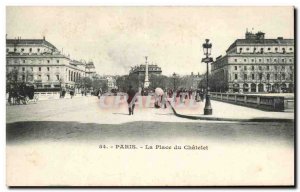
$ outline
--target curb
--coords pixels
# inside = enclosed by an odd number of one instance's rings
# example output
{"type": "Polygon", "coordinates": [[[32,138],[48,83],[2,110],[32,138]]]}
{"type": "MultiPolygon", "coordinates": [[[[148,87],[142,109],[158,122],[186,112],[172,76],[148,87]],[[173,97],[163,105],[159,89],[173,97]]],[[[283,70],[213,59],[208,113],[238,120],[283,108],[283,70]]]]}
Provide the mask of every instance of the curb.
{"type": "Polygon", "coordinates": [[[177,113],[173,106],[171,104],[169,100],[168,102],[170,105],[174,114],[178,117],[190,119],[197,120],[201,120],[218,121],[227,121],[244,122],[294,122],[294,119],[286,119],[262,118],[258,118],[244,119],[230,118],[212,117],[193,116],[185,115],[177,113]]]}

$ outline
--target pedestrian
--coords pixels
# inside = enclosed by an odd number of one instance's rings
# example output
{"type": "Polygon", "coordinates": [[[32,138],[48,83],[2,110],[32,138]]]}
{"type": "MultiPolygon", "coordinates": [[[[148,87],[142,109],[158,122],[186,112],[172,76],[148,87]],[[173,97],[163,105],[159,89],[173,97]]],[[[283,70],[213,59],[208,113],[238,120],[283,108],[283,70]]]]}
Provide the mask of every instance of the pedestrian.
{"type": "Polygon", "coordinates": [[[71,99],[72,99],[74,95],[74,91],[72,89],[70,92],[71,99]]]}
{"type": "Polygon", "coordinates": [[[128,97],[127,102],[128,103],[129,115],[133,115],[134,114],[134,110],[136,98],[134,97],[136,97],[136,93],[130,84],[128,91],[127,92],[128,97]]]}
{"type": "Polygon", "coordinates": [[[100,99],[102,92],[101,94],[101,90],[98,90],[98,99],[100,99]]]}

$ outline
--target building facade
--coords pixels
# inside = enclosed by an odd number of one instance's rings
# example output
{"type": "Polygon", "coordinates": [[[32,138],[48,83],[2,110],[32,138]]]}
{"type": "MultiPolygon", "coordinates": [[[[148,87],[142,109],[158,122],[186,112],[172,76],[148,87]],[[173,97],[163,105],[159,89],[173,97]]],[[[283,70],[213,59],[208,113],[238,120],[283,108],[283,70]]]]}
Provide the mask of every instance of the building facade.
{"type": "MultiPolygon", "coordinates": [[[[138,66],[131,67],[131,69],[129,72],[129,76],[132,77],[136,78],[138,82],[137,82],[139,89],[144,88],[145,86],[145,82],[146,68],[146,64],[142,64],[138,66]]],[[[148,76],[147,89],[150,85],[151,87],[151,80],[153,76],[161,75],[162,73],[161,66],[160,68],[157,64],[153,64],[147,63],[148,67],[148,76]]]]}
{"type": "Polygon", "coordinates": [[[96,75],[96,71],[94,63],[90,61],[90,63],[89,61],[86,65],[86,76],[92,78],[96,75]]]}
{"type": "MultiPolygon", "coordinates": [[[[129,73],[130,75],[133,74],[137,74],[139,76],[143,76],[145,77],[146,70],[146,66],[145,64],[141,64],[141,65],[133,67],[131,69],[129,73]]],[[[156,75],[160,75],[162,72],[161,68],[155,64],[148,64],[148,72],[149,76],[154,74],[156,75]]]]}
{"type": "MultiPolygon", "coordinates": [[[[274,39],[265,39],[265,34],[261,32],[256,33],[246,32],[245,39],[238,39],[230,45],[226,52],[226,55],[217,57],[215,62],[212,63],[211,68],[212,78],[224,83],[223,87],[224,89],[219,91],[240,92],[294,92],[294,39],[285,39],[281,37],[274,39]]],[[[220,90],[212,90],[216,92],[220,90]]]]}
{"type": "Polygon", "coordinates": [[[68,89],[72,89],[76,86],[76,82],[82,77],[86,77],[86,63],[70,59],[70,57],[63,54],[52,44],[44,39],[6,39],[6,61],[7,81],[24,82],[33,83],[36,89],[39,91],[47,90],[48,91],[58,91],[63,88],[68,89]]]}

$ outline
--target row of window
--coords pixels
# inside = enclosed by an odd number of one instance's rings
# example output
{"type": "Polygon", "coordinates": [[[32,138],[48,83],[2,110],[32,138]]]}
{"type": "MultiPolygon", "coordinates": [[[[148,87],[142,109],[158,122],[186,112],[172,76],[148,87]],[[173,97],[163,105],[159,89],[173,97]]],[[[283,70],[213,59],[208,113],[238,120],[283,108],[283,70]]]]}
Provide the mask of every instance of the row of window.
{"type": "MultiPolygon", "coordinates": [[[[33,48],[28,48],[28,52],[30,52],[30,54],[33,50],[33,48]]],[[[25,48],[21,48],[20,51],[23,52],[25,51],[25,48]]],[[[16,48],[14,48],[13,51],[16,52],[19,50],[16,48]]],[[[42,50],[39,48],[37,48],[37,52],[40,52],[42,50]]],[[[10,50],[8,47],[6,50],[7,54],[10,50]]],[[[46,51],[46,49],[43,50],[46,51]]]]}
{"type": "MultiPolygon", "coordinates": [[[[262,53],[265,51],[263,50],[270,51],[271,51],[271,47],[266,47],[268,48],[260,48],[259,52],[262,53]]],[[[281,48],[282,53],[285,53],[286,52],[286,48],[282,47],[284,48],[281,48]]],[[[277,47],[274,48],[275,52],[278,52],[279,50],[279,48],[277,47]]],[[[255,46],[253,49],[253,52],[256,52],[257,50],[257,49],[255,46]]],[[[243,50],[243,48],[239,48],[239,49],[240,54],[243,50]]],[[[250,51],[250,48],[248,47],[244,50],[249,51],[250,51]]],[[[289,51],[293,51],[293,48],[291,47],[290,46],[289,51]]]]}
{"type": "MultiPolygon", "coordinates": [[[[285,70],[286,68],[286,66],[273,66],[274,70],[276,70],[280,69],[285,70]]],[[[266,66],[264,69],[265,70],[270,70],[272,66],[266,66]]],[[[250,71],[251,70],[255,70],[255,66],[249,66],[250,71]]],[[[262,66],[258,66],[258,70],[263,70],[263,68],[262,66]]],[[[238,66],[234,66],[234,70],[238,70],[238,66]]],[[[292,70],[293,70],[293,66],[289,66],[289,69],[292,70]]],[[[246,69],[249,67],[245,66],[243,68],[244,70],[248,70],[246,69]]]]}
{"type": "MultiPolygon", "coordinates": [[[[27,59],[27,63],[26,60],[22,60],[23,65],[24,64],[29,63],[34,64],[35,62],[35,60],[30,60],[30,63],[29,61],[28,63],[29,59],[28,61],[27,59]]],[[[18,64],[19,62],[19,60],[15,59],[14,62],[14,64],[18,64]]],[[[46,60],[47,64],[50,64],[51,62],[51,60],[46,60]]],[[[59,64],[60,62],[60,60],[56,60],[56,63],[59,64]]],[[[39,60],[39,63],[42,64],[42,60],[39,60]]]]}
{"type": "MultiPolygon", "coordinates": [[[[288,62],[292,63],[290,62],[293,62],[293,59],[289,58],[291,59],[286,59],[282,58],[281,60],[276,58],[272,59],[267,58],[266,61],[267,62],[271,62],[275,63],[280,62],[284,63],[288,61],[288,62]]],[[[249,61],[253,63],[257,61],[260,62],[261,62],[264,60],[260,58],[255,60],[256,59],[250,59],[244,58],[243,61],[245,62],[249,61]]],[[[238,60],[239,59],[234,59],[234,63],[235,61],[237,64],[238,60]]]]}
{"type": "MultiPolygon", "coordinates": [[[[27,75],[29,76],[23,75],[22,76],[22,80],[25,81],[32,81],[33,79],[33,75],[27,75]]],[[[50,75],[46,75],[46,80],[49,81],[51,80],[50,75]]],[[[37,80],[42,80],[42,75],[38,75],[37,78],[37,80]]],[[[60,80],[60,76],[58,75],[56,75],[55,78],[55,80],[60,80]]],[[[15,77],[15,80],[18,80],[16,78],[18,77],[15,77]]]]}
{"type": "MultiPolygon", "coordinates": [[[[38,71],[42,71],[42,67],[38,67],[38,71]]],[[[46,67],[47,71],[50,71],[51,68],[50,67],[46,67]]],[[[22,67],[22,71],[25,72],[25,67],[22,67]]],[[[30,70],[32,71],[35,69],[32,67],[30,67],[30,70]]],[[[56,67],[56,70],[59,70],[59,67],[56,67]]]]}
{"type": "MultiPolygon", "coordinates": [[[[294,77],[293,74],[289,74],[289,77],[286,79],[286,74],[284,73],[280,73],[282,74],[274,74],[274,80],[289,80],[293,80],[294,77]]],[[[263,79],[263,75],[264,74],[260,73],[258,75],[259,80],[262,80],[263,79]]],[[[271,76],[271,74],[267,74],[266,76],[266,80],[270,80],[271,76]]],[[[248,75],[246,74],[244,74],[243,78],[244,80],[248,80],[248,75]]],[[[255,80],[255,74],[251,74],[251,79],[254,80],[255,80]]],[[[234,74],[234,79],[237,80],[238,78],[238,74],[234,74]]]]}

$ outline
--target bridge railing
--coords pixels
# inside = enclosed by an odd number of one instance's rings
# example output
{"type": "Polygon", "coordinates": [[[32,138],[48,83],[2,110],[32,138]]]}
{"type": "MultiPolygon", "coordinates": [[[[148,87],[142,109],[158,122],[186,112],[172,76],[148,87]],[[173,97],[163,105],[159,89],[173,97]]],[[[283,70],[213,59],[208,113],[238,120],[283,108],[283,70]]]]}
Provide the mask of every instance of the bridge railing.
{"type": "Polygon", "coordinates": [[[284,111],[285,109],[285,101],[284,97],[278,96],[272,96],[252,95],[243,94],[225,93],[221,93],[211,92],[210,95],[211,95],[211,99],[235,104],[245,106],[262,109],[264,110],[275,111],[284,111]]]}

